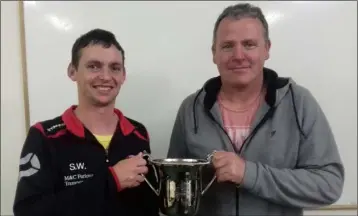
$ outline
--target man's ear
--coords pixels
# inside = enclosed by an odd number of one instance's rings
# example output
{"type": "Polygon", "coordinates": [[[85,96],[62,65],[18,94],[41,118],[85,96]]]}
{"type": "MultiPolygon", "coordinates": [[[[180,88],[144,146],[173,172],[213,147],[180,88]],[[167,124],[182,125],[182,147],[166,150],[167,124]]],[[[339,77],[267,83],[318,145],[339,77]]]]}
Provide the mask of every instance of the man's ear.
{"type": "Polygon", "coordinates": [[[76,81],[76,75],[75,77],[76,73],[76,70],[72,63],[69,63],[67,70],[67,74],[69,78],[73,81],[76,81]]]}
{"type": "Polygon", "coordinates": [[[266,43],[265,47],[266,49],[266,56],[265,60],[268,60],[270,58],[270,54],[271,42],[269,39],[266,43]]]}
{"type": "Polygon", "coordinates": [[[212,55],[212,60],[214,64],[216,64],[215,55],[215,50],[216,52],[215,47],[215,46],[214,43],[211,47],[212,55]]]}
{"type": "Polygon", "coordinates": [[[121,80],[121,84],[123,84],[125,82],[127,73],[126,72],[126,67],[123,67],[123,75],[121,80]]]}

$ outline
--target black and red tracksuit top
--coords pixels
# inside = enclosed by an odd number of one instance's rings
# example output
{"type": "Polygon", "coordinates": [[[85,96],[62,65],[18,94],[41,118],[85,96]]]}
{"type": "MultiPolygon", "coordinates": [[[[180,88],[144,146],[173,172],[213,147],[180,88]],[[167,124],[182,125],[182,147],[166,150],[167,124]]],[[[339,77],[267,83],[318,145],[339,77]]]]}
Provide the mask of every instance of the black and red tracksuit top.
{"type": "MultiPolygon", "coordinates": [[[[107,151],[74,115],[75,105],[65,111],[63,115],[56,118],[38,123],[32,126],[29,131],[21,153],[19,178],[17,186],[13,210],[15,216],[149,216],[159,216],[158,197],[145,182],[135,188],[121,190],[119,183],[111,167],[121,160],[125,159],[130,155],[136,155],[140,152],[146,151],[151,153],[147,130],[142,124],[126,117],[118,109],[114,109],[119,118],[119,122],[107,151]]],[[[148,166],[149,171],[146,177],[157,189],[157,180],[152,167],[148,166]]]]}

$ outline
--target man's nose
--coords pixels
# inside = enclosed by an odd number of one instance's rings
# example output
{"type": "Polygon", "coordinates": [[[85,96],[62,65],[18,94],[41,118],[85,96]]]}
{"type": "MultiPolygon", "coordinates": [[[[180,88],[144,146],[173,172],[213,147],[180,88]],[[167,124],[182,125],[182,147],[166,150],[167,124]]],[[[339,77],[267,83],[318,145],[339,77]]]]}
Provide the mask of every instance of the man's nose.
{"type": "Polygon", "coordinates": [[[111,72],[110,68],[104,67],[102,71],[101,70],[101,75],[100,77],[105,80],[107,80],[111,79],[111,72]]]}
{"type": "Polygon", "coordinates": [[[240,46],[236,46],[233,51],[233,56],[232,56],[234,59],[241,60],[244,58],[245,54],[243,48],[240,46]]]}

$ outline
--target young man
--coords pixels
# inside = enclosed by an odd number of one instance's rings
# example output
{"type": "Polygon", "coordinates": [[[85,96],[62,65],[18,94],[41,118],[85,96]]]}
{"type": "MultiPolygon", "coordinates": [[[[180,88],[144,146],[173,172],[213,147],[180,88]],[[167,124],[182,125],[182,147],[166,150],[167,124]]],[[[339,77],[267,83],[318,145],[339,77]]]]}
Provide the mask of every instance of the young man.
{"type": "Polygon", "coordinates": [[[217,150],[213,158],[213,168],[204,174],[204,182],[209,181],[214,173],[217,180],[202,198],[199,209],[199,216],[256,215],[303,215],[303,208],[318,207],[334,203],[340,197],[344,181],[344,170],[331,129],[322,110],[310,92],[289,78],[279,77],[275,71],[264,67],[264,63],[269,57],[270,44],[268,25],[260,8],[247,4],[238,4],[226,8],[219,17],[215,25],[212,49],[214,62],[217,66],[220,76],[208,80],[201,89],[184,100],[179,110],[172,134],[168,157],[205,158],[207,154],[217,150]]]}
{"type": "Polygon", "coordinates": [[[78,85],[78,106],[74,105],[67,109],[61,116],[35,124],[31,128],[25,141],[21,155],[19,181],[17,187],[14,209],[15,216],[119,216],[133,216],[142,215],[155,216],[159,213],[157,198],[155,194],[143,180],[145,175],[153,183],[157,182],[153,170],[146,166],[146,161],[140,153],[144,151],[150,152],[149,138],[146,128],[140,123],[124,116],[121,111],[115,108],[115,100],[126,77],[124,62],[125,57],[124,51],[112,33],[101,29],[95,29],[83,35],[77,39],[72,48],[72,59],[68,69],[68,77],[78,85]]]}

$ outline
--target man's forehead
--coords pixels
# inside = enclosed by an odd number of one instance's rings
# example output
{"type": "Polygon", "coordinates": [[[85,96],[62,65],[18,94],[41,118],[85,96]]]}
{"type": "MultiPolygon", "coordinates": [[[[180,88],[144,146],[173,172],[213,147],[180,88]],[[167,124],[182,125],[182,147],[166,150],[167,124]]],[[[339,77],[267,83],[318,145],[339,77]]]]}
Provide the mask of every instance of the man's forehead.
{"type": "Polygon", "coordinates": [[[120,51],[114,46],[106,47],[102,45],[93,45],[86,47],[81,50],[81,59],[87,62],[90,61],[97,61],[105,63],[110,63],[108,62],[122,64],[123,62],[123,57],[121,51],[120,51]]]}
{"type": "Polygon", "coordinates": [[[246,35],[250,34],[251,35],[258,34],[262,34],[263,30],[263,26],[258,19],[252,18],[242,18],[238,19],[230,18],[227,18],[223,19],[219,26],[218,31],[218,33],[222,36],[228,36],[229,34],[246,35]]]}

